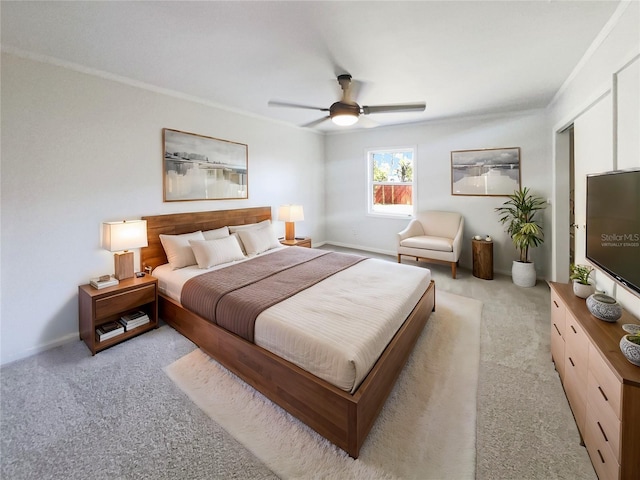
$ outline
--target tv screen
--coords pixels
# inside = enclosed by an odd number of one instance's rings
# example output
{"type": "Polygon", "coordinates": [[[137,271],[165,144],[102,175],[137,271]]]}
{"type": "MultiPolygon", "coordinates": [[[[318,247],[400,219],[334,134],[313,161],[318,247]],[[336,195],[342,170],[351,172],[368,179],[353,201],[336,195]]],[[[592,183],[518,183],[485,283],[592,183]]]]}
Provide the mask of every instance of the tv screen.
{"type": "Polygon", "coordinates": [[[597,174],[587,175],[586,236],[586,256],[588,260],[611,276],[618,282],[640,295],[640,169],[634,169],[597,174]]]}

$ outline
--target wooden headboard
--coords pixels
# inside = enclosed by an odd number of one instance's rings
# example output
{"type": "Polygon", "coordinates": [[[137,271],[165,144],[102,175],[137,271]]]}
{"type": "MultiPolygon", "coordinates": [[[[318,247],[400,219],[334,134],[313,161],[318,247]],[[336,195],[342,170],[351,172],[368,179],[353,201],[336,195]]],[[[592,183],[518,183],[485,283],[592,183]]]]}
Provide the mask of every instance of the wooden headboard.
{"type": "Polygon", "coordinates": [[[242,209],[194,212],[141,217],[147,222],[148,247],[141,248],[141,262],[143,271],[148,266],[154,268],[167,262],[167,257],[160,241],[159,234],[165,234],[174,235],[188,233],[200,230],[205,231],[232,225],[242,225],[260,222],[271,218],[271,207],[253,207],[242,209]]]}

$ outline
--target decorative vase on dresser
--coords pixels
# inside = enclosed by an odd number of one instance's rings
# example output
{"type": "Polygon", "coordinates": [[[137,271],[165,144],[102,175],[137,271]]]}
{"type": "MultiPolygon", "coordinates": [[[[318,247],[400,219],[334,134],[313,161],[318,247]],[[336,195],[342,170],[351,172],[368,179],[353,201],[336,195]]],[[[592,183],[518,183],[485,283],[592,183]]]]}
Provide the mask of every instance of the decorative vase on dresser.
{"type": "Polygon", "coordinates": [[[619,342],[626,332],[621,324],[640,325],[640,321],[625,311],[621,312],[620,322],[601,321],[590,313],[584,300],[574,295],[571,284],[551,283],[551,354],[581,435],[599,480],[628,480],[640,478],[640,368],[629,362],[620,349],[619,342]]]}
{"type": "Polygon", "coordinates": [[[603,321],[610,322],[615,322],[622,316],[622,307],[615,298],[604,294],[591,294],[586,301],[586,305],[591,314],[595,317],[603,321]]]}

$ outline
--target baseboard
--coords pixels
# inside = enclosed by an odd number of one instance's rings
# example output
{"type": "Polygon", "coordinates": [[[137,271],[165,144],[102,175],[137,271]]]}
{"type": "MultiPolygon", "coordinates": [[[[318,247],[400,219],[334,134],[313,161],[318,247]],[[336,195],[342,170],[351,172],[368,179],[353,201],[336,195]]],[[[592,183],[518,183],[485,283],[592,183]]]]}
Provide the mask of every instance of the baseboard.
{"type": "Polygon", "coordinates": [[[397,251],[388,251],[386,250],[367,247],[360,245],[349,244],[340,242],[326,241],[321,244],[335,245],[334,246],[345,248],[353,249],[391,256],[395,258],[397,257],[397,251]]]}
{"type": "Polygon", "coordinates": [[[68,344],[74,341],[80,341],[78,332],[74,332],[52,341],[45,344],[35,346],[23,351],[14,354],[2,359],[0,365],[4,366],[17,361],[24,359],[53,348],[68,344]]]}
{"type": "MultiPolygon", "coordinates": [[[[397,251],[389,251],[381,249],[367,247],[360,245],[351,244],[339,242],[331,241],[325,241],[313,245],[315,246],[330,245],[339,247],[371,252],[390,256],[397,259],[397,251]]],[[[511,271],[506,271],[498,269],[494,269],[494,274],[502,274],[507,276],[511,276],[511,271]]],[[[471,267],[459,264],[458,268],[466,269],[467,270],[471,270],[471,267]]],[[[545,281],[542,279],[537,279],[540,281],[545,281]]]]}

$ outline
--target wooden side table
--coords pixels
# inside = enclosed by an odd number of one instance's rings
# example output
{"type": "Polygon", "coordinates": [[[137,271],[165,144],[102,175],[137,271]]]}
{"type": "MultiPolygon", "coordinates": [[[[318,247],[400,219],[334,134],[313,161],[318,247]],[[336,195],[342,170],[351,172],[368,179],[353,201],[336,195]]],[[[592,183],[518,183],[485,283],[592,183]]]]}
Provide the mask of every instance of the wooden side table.
{"type": "Polygon", "coordinates": [[[479,240],[472,239],[473,269],[473,275],[478,278],[490,280],[493,279],[493,241],[479,240]]]}
{"type": "Polygon", "coordinates": [[[310,237],[306,237],[302,238],[298,237],[297,239],[291,240],[280,239],[280,243],[283,245],[288,246],[297,246],[311,248],[312,246],[311,238],[310,237]]]}
{"type": "Polygon", "coordinates": [[[118,285],[98,290],[87,284],[79,286],[79,323],[80,337],[87,345],[93,355],[102,350],[154,328],[158,328],[158,300],[157,279],[149,275],[143,277],[121,280],[118,285]],[[100,341],[96,338],[96,328],[103,324],[119,319],[123,315],[131,313],[142,309],[149,317],[150,322],[106,340],[100,341]]]}

